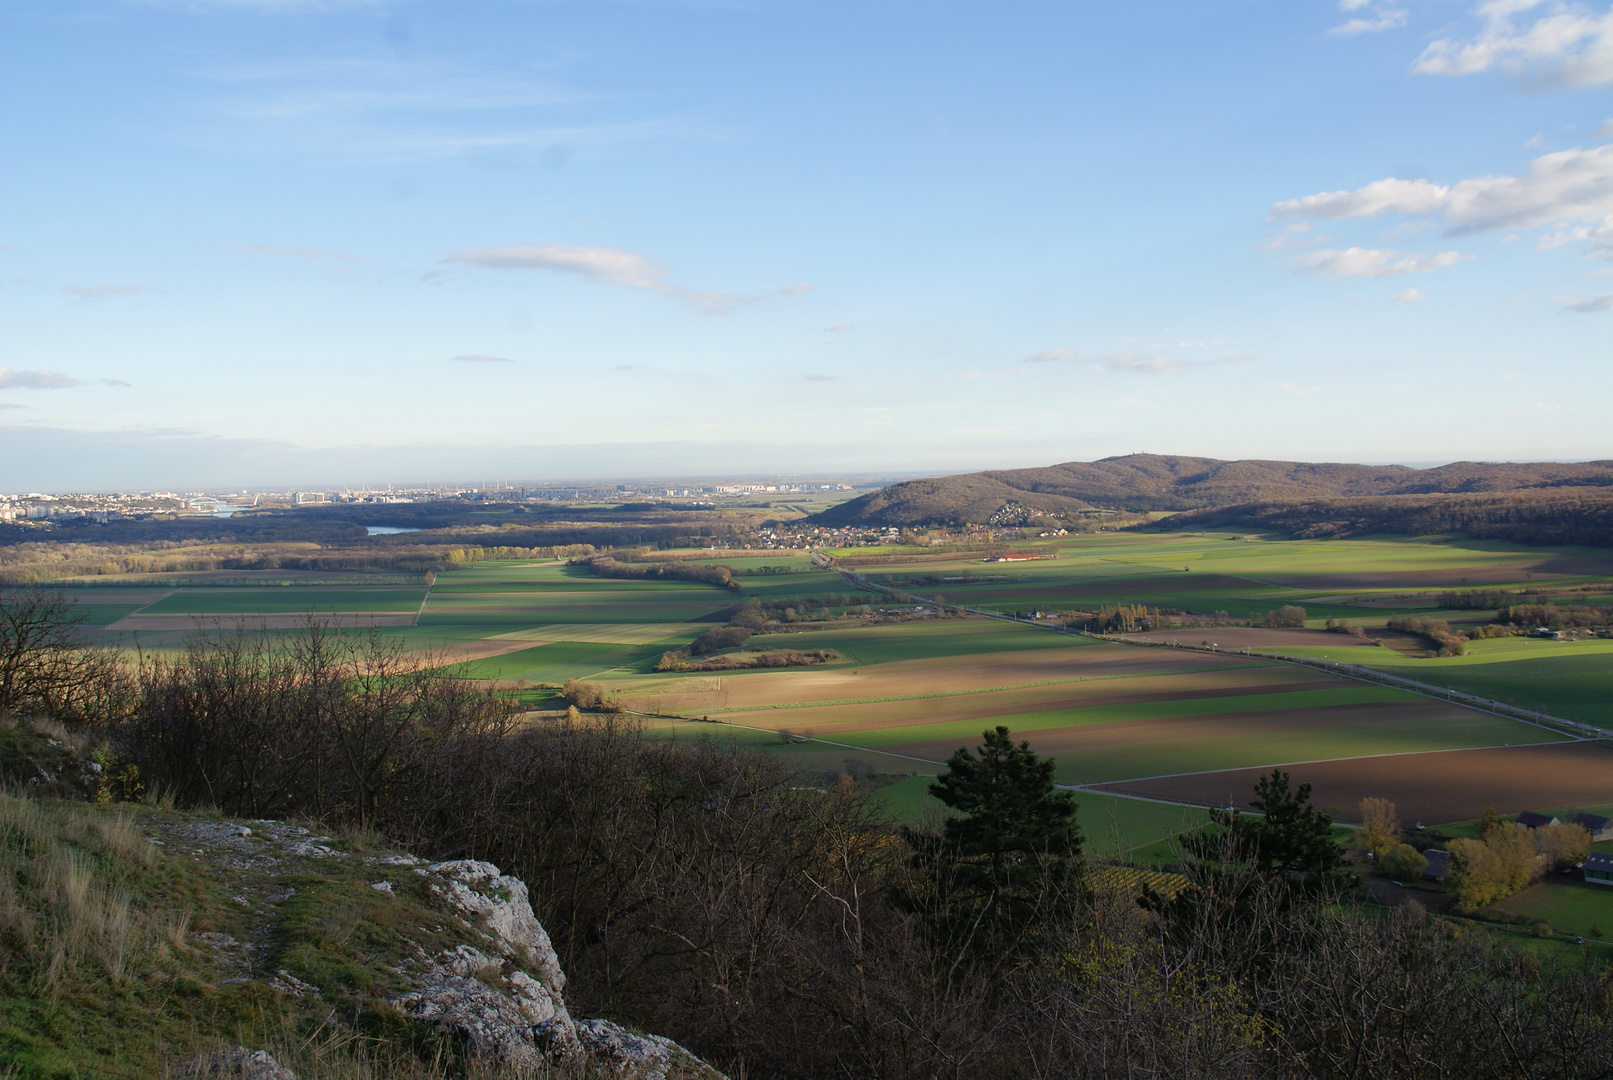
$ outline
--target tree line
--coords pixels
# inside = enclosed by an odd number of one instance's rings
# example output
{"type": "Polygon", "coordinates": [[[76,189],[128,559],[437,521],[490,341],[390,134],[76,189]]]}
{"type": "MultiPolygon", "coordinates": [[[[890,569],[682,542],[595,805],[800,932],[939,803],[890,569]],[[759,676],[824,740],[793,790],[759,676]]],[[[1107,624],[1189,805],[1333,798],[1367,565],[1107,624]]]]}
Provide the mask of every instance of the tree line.
{"type": "Polygon", "coordinates": [[[1180,513],[1148,526],[1164,530],[1251,529],[1284,533],[1296,539],[1318,539],[1386,533],[1416,536],[1450,533],[1530,544],[1613,547],[1613,489],[1588,487],[1543,489],[1481,494],[1414,494],[1372,497],[1253,501],[1180,513]]]}

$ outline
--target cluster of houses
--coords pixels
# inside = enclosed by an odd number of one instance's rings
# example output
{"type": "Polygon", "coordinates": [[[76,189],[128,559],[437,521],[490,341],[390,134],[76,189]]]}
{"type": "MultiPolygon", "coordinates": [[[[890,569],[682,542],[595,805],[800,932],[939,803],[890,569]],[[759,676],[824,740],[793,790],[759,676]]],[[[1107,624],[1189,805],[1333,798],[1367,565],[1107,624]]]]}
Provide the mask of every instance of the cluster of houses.
{"type": "MultiPolygon", "coordinates": [[[[1613,855],[1593,851],[1583,863],[1584,879],[1589,883],[1613,887],[1613,855]]],[[[1613,839],[1613,818],[1581,811],[1571,819],[1571,823],[1585,828],[1593,842],[1613,839]]],[[[1445,879],[1450,870],[1450,857],[1447,851],[1431,849],[1423,852],[1427,865],[1423,875],[1426,879],[1438,881],[1445,879]]],[[[1557,816],[1524,810],[1516,818],[1516,823],[1532,830],[1562,823],[1557,816]]]]}

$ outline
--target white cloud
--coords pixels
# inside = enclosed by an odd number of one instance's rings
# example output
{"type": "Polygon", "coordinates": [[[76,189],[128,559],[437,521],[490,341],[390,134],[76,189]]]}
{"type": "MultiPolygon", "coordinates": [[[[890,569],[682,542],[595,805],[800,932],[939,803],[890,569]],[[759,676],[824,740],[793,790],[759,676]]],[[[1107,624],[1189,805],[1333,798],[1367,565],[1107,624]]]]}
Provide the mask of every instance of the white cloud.
{"type": "Polygon", "coordinates": [[[802,282],[797,284],[784,287],[778,290],[780,295],[795,295],[808,293],[814,291],[814,286],[810,283],[802,282]]]}
{"type": "Polygon", "coordinates": [[[668,281],[664,268],[639,254],[617,249],[554,244],[532,244],[522,246],[468,250],[450,255],[444,262],[456,262],[494,270],[517,270],[538,269],[578,275],[590,280],[634,289],[661,292],[692,303],[709,313],[721,313],[744,301],[725,294],[693,291],[668,281]]]}
{"type": "Polygon", "coordinates": [[[1613,82],[1613,11],[1599,11],[1582,4],[1536,0],[1491,0],[1475,9],[1483,25],[1472,37],[1443,37],[1431,42],[1411,68],[1415,73],[1454,76],[1477,74],[1492,71],[1581,86],[1613,82]],[[1527,13],[1528,17],[1520,22],[1513,17],[1527,13]]]}
{"type": "Polygon", "coordinates": [[[0,389],[22,388],[27,389],[49,389],[68,388],[82,385],[81,381],[66,375],[42,369],[38,370],[15,370],[0,364],[0,389]]]}
{"type": "Polygon", "coordinates": [[[846,332],[854,328],[854,324],[849,322],[843,322],[834,324],[826,328],[824,332],[833,333],[837,333],[846,332]]]}
{"type": "Polygon", "coordinates": [[[488,363],[497,363],[501,364],[514,363],[512,359],[485,354],[462,354],[451,358],[456,362],[487,364],[488,363]]]}
{"type": "Polygon", "coordinates": [[[1434,184],[1427,180],[1406,180],[1389,178],[1370,183],[1352,192],[1326,192],[1276,203],[1272,212],[1279,216],[1314,216],[1334,218],[1366,217],[1389,211],[1412,214],[1429,213],[1441,208],[1450,191],[1449,187],[1434,184]]]}
{"type": "Polygon", "coordinates": [[[1584,299],[1578,299],[1566,304],[1563,310],[1579,313],[1597,313],[1613,311],[1613,294],[1604,294],[1596,297],[1584,299]]]}
{"type": "Polygon", "coordinates": [[[1274,204],[1271,212],[1280,217],[1366,218],[1384,214],[1398,214],[1435,219],[1446,224],[1453,235],[1493,230],[1529,228],[1555,224],[1565,227],[1539,241],[1546,248],[1584,240],[1613,256],[1613,144],[1583,149],[1578,148],[1546,154],[1532,160],[1523,175],[1478,177],[1445,186],[1426,179],[1385,178],[1351,191],[1324,192],[1274,204]]]}
{"type": "Polygon", "coordinates": [[[1075,360],[1078,356],[1074,349],[1066,347],[1060,347],[1039,352],[1029,357],[1028,361],[1041,363],[1050,362],[1065,362],[1075,360]]]}
{"type": "Polygon", "coordinates": [[[1427,298],[1427,294],[1416,288],[1409,288],[1393,294],[1388,298],[1393,301],[1402,302],[1414,302],[1423,300],[1427,298]]]}
{"type": "Polygon", "coordinates": [[[1606,120],[1593,129],[1589,134],[1591,138],[1604,139],[1613,138],[1613,120],[1606,120]]]}
{"type": "Polygon", "coordinates": [[[1426,273],[1449,267],[1474,256],[1454,251],[1431,255],[1410,254],[1390,249],[1371,249],[1352,247],[1345,249],[1327,249],[1306,253],[1289,260],[1289,264],[1297,266],[1313,274],[1328,277],[1386,277],[1409,273],[1426,273]]]}
{"type": "MultiPolygon", "coordinates": [[[[1405,25],[1409,14],[1403,9],[1391,7],[1376,9],[1368,16],[1351,19],[1330,29],[1328,33],[1334,36],[1353,36],[1384,31],[1405,25]]],[[[1357,10],[1367,5],[1356,3],[1344,8],[1344,10],[1357,10]]]]}

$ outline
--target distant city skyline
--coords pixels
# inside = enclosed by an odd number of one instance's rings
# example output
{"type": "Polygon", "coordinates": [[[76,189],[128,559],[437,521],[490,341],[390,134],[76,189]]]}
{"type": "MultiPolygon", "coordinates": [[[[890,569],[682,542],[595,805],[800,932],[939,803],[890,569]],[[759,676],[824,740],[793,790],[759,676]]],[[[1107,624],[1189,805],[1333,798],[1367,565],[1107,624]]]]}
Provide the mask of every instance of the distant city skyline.
{"type": "Polygon", "coordinates": [[[1043,465],[1144,451],[1199,456],[1372,463],[1613,458],[1605,416],[1613,390],[1613,4],[1527,0],[1265,0],[1117,5],[666,0],[651,5],[583,0],[68,0],[0,9],[0,91],[20,106],[1,112],[0,227],[0,491],[90,491],[448,481],[487,473],[539,480],[794,473],[916,475],[1043,465]]]}

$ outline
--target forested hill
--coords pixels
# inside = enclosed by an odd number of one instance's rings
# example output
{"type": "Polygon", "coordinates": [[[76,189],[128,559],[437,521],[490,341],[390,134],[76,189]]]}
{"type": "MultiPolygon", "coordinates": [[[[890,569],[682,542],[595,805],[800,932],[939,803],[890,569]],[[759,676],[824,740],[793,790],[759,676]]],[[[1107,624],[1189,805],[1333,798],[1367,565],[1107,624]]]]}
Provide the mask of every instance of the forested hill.
{"type": "Polygon", "coordinates": [[[1397,465],[1378,466],[1255,460],[1230,461],[1202,458],[1137,454],[1088,462],[1073,462],[1042,468],[991,471],[905,482],[854,499],[816,515],[815,522],[827,525],[950,525],[988,522],[1006,507],[1063,516],[1089,509],[1129,511],[1177,511],[1309,500],[1330,500],[1412,495],[1472,495],[1591,488],[1613,496],[1613,460],[1581,463],[1455,463],[1426,470],[1397,465]]]}

